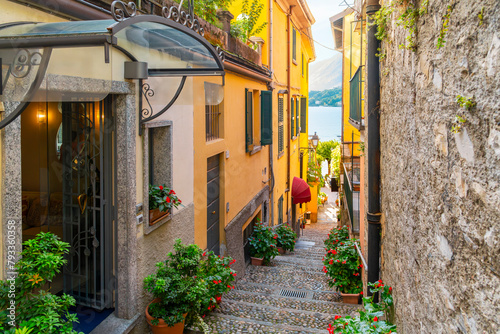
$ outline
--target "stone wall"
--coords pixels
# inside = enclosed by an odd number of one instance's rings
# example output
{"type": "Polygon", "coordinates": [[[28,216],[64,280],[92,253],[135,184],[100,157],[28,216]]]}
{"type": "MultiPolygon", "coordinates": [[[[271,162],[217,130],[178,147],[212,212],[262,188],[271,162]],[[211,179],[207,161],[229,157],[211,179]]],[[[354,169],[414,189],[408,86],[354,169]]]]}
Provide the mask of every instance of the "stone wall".
{"type": "Polygon", "coordinates": [[[381,65],[381,168],[383,225],[382,244],[382,278],[394,288],[398,333],[497,333],[500,329],[500,245],[499,241],[500,217],[500,6],[499,0],[455,1],[429,0],[428,13],[418,19],[417,48],[415,52],[398,48],[408,33],[392,19],[389,30],[390,43],[383,43],[388,55],[381,65]],[[448,4],[452,5],[449,26],[444,47],[437,49],[436,44],[448,4]],[[469,111],[455,103],[457,95],[476,98],[477,107],[469,111]],[[467,119],[458,135],[450,131],[457,114],[467,119]],[[477,18],[483,8],[483,23],[477,18]]]}

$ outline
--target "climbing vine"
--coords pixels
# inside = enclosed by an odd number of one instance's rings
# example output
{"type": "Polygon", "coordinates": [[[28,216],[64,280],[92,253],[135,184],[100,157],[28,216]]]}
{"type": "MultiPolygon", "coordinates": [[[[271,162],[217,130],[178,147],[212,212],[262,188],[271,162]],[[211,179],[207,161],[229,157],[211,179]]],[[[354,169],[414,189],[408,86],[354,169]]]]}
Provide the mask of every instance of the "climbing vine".
{"type": "Polygon", "coordinates": [[[438,49],[442,47],[443,47],[446,42],[445,37],[448,30],[449,23],[452,10],[453,10],[453,7],[450,3],[447,7],[447,11],[443,17],[443,24],[441,29],[439,35],[436,47],[438,49]]]}

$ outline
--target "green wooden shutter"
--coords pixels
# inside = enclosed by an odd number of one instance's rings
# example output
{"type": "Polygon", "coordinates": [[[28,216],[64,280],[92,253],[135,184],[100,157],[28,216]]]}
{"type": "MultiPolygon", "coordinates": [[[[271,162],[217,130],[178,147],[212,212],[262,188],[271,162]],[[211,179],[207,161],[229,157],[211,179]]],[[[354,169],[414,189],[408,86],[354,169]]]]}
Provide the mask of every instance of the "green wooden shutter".
{"type": "Polygon", "coordinates": [[[278,96],[278,154],[284,151],[284,99],[282,96],[278,96]]]}
{"type": "Polygon", "coordinates": [[[301,133],[306,133],[307,135],[307,98],[303,97],[301,99],[300,114],[301,112],[300,117],[301,133]]]}
{"type": "Polygon", "coordinates": [[[296,102],[296,108],[295,127],[295,133],[297,137],[299,134],[299,100],[297,97],[295,104],[296,102]]]}
{"type": "Polygon", "coordinates": [[[292,41],[293,39],[292,48],[292,59],[295,60],[296,60],[296,41],[297,39],[296,34],[296,30],[297,29],[293,28],[292,41]]]}
{"type": "Polygon", "coordinates": [[[272,144],[272,91],[261,91],[261,145],[268,145],[272,144]]]}
{"type": "Polygon", "coordinates": [[[294,114],[294,98],[291,98],[290,111],[291,122],[290,127],[290,135],[292,139],[295,135],[295,130],[294,119],[295,121],[294,114]]]}
{"type": "Polygon", "coordinates": [[[246,152],[250,152],[253,148],[253,116],[252,118],[253,110],[253,92],[248,90],[249,89],[245,89],[245,128],[246,148],[246,152]]]}

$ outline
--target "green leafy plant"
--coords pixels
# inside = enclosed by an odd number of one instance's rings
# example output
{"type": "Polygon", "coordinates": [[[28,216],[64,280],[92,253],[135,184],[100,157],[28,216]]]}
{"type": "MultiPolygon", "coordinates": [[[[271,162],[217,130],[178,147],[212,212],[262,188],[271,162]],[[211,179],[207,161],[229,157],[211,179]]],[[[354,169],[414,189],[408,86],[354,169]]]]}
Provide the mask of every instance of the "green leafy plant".
{"type": "Polygon", "coordinates": [[[464,108],[470,111],[476,106],[476,103],[474,97],[470,97],[470,98],[459,95],[457,95],[456,100],[456,101],[459,106],[464,108]]]}
{"type": "Polygon", "coordinates": [[[479,22],[479,26],[482,26],[484,22],[484,11],[485,7],[482,7],[480,13],[478,15],[479,22]]]}
{"type": "Polygon", "coordinates": [[[468,121],[464,118],[458,115],[456,115],[454,123],[452,125],[451,132],[456,133],[460,133],[462,129],[463,124],[467,122],[468,121]]]}
{"type": "Polygon", "coordinates": [[[161,318],[169,326],[173,326],[176,324],[184,321],[184,314],[189,313],[193,316],[197,314],[201,308],[201,304],[205,297],[209,294],[207,285],[203,279],[197,277],[199,271],[202,254],[202,250],[196,245],[183,245],[180,239],[176,239],[174,246],[174,252],[170,252],[166,261],[157,263],[157,268],[155,273],[149,276],[144,279],[144,289],[153,295],[158,301],[150,305],[149,310],[149,314],[154,318],[152,322],[156,326],[161,318]]]}
{"type": "Polygon", "coordinates": [[[387,55],[385,54],[387,53],[383,53],[381,48],[379,48],[381,47],[377,48],[378,53],[375,54],[375,56],[379,58],[379,62],[380,62],[384,61],[387,55]]]}
{"type": "Polygon", "coordinates": [[[323,192],[320,191],[318,194],[318,205],[322,205],[327,199],[327,194],[323,192]]]}
{"type": "Polygon", "coordinates": [[[339,145],[333,150],[332,154],[331,169],[333,175],[337,180],[337,184],[339,184],[340,176],[340,170],[341,152],[340,145],[339,145]]]}
{"type": "Polygon", "coordinates": [[[316,182],[321,183],[322,181],[321,169],[319,165],[314,161],[309,161],[308,164],[307,180],[308,184],[312,186],[313,185],[311,184],[316,182]]]}
{"type": "Polygon", "coordinates": [[[259,220],[254,226],[254,230],[251,236],[248,240],[250,245],[250,252],[251,256],[264,259],[264,264],[268,264],[271,260],[279,254],[277,247],[277,242],[278,236],[272,229],[268,227],[263,225],[259,220]]]}
{"type": "Polygon", "coordinates": [[[360,156],[364,156],[365,150],[365,142],[361,141],[359,145],[360,146],[358,150],[360,152],[360,156]]]}
{"type": "Polygon", "coordinates": [[[297,236],[296,232],[287,224],[283,224],[276,228],[276,233],[278,237],[276,240],[277,240],[277,247],[281,247],[285,250],[292,251],[294,250],[297,236]]]}
{"type": "MultiPolygon", "coordinates": [[[[220,24],[219,20],[217,16],[217,11],[220,9],[226,9],[234,0],[194,0],[194,13],[200,18],[215,26],[219,26],[220,24]]],[[[186,10],[188,7],[188,2],[184,1],[183,6],[186,10]]],[[[176,0],[177,4],[180,1],[176,0]]]]}
{"type": "Polygon", "coordinates": [[[390,17],[395,9],[390,5],[383,5],[374,15],[373,19],[374,19],[370,26],[377,25],[377,31],[375,34],[376,38],[381,41],[386,40],[388,36],[388,24],[390,20],[390,17]]]}
{"type": "Polygon", "coordinates": [[[335,315],[333,327],[330,323],[328,329],[329,334],[356,334],[361,333],[396,334],[397,327],[388,319],[392,319],[393,307],[392,287],[386,286],[380,280],[374,283],[368,283],[370,290],[373,294],[372,296],[363,298],[364,311],[359,311],[359,316],[352,317],[350,316],[343,317],[335,315]],[[381,292],[381,300],[378,304],[373,302],[374,295],[381,292]]]}
{"type": "Polygon", "coordinates": [[[259,34],[266,26],[267,22],[257,25],[258,20],[264,7],[264,5],[258,0],[252,0],[251,4],[249,0],[243,0],[242,5],[242,12],[237,19],[232,22],[231,27],[231,35],[245,42],[252,36],[259,34]]]}
{"type": "Polygon", "coordinates": [[[357,241],[350,239],[336,242],[337,238],[332,246],[328,249],[323,259],[323,270],[329,278],[329,287],[335,287],[343,293],[352,294],[360,293],[362,289],[361,270],[362,266],[356,248],[357,241]]]}
{"type": "Polygon", "coordinates": [[[439,35],[436,47],[438,49],[442,47],[443,47],[446,42],[445,37],[448,30],[449,23],[452,10],[453,10],[453,6],[448,4],[447,9],[445,14],[443,17],[443,24],[441,29],[439,35]]]}
{"type": "Polygon", "coordinates": [[[316,155],[320,157],[328,162],[328,175],[332,174],[331,173],[331,169],[330,164],[333,158],[333,153],[335,149],[335,148],[339,146],[339,142],[334,140],[331,140],[327,141],[320,141],[316,149],[316,155]]]}
{"type": "Polygon", "coordinates": [[[207,294],[203,296],[198,313],[203,316],[209,311],[213,310],[220,301],[223,294],[234,288],[233,283],[237,274],[230,266],[237,261],[229,257],[223,257],[216,255],[211,251],[202,253],[203,258],[200,264],[200,269],[197,275],[197,277],[203,280],[207,286],[207,294]]]}
{"type": "Polygon", "coordinates": [[[20,333],[55,334],[73,334],[78,332],[73,330],[73,322],[77,322],[76,314],[69,313],[69,308],[75,305],[75,298],[65,294],[58,296],[54,295],[43,289],[46,284],[50,283],[66,262],[63,256],[69,252],[69,244],[61,241],[55,234],[42,232],[34,238],[23,243],[24,247],[20,260],[14,265],[18,276],[13,280],[0,281],[0,332],[8,334],[20,333]],[[15,323],[12,322],[11,313],[9,309],[15,306],[15,323]]]}
{"type": "Polygon", "coordinates": [[[342,226],[344,227],[339,227],[331,229],[328,235],[328,238],[324,240],[325,249],[327,252],[332,250],[338,244],[341,242],[346,242],[349,238],[349,230],[347,226],[342,226]]]}
{"type": "Polygon", "coordinates": [[[158,208],[161,212],[165,212],[170,211],[172,207],[177,208],[182,202],[178,197],[173,189],[171,189],[163,185],[156,186],[150,185],[149,188],[149,209],[152,210],[158,208]]]}

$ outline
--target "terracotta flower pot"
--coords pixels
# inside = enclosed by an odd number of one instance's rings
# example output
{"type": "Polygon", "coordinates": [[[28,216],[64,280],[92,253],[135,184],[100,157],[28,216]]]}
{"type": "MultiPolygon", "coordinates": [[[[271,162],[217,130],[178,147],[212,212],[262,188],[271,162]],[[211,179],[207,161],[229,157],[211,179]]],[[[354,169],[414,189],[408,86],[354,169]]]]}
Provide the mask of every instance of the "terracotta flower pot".
{"type": "Polygon", "coordinates": [[[149,213],[149,224],[150,226],[155,224],[156,223],[161,219],[170,215],[170,210],[166,212],[163,212],[158,209],[160,208],[155,208],[157,209],[150,210],[149,213]]]}
{"type": "Polygon", "coordinates": [[[286,250],[280,247],[277,247],[278,252],[282,255],[284,255],[286,252],[286,250]]]}
{"type": "Polygon", "coordinates": [[[218,294],[220,295],[216,295],[215,297],[216,299],[216,303],[219,304],[221,303],[221,299],[222,295],[218,294]]]}
{"type": "Polygon", "coordinates": [[[359,293],[357,294],[345,294],[341,292],[341,296],[343,301],[343,303],[354,304],[358,304],[359,297],[359,293]]]}
{"type": "Polygon", "coordinates": [[[158,325],[153,325],[151,321],[154,319],[149,313],[148,311],[151,304],[159,302],[161,300],[158,298],[156,298],[147,306],[145,311],[146,319],[152,330],[153,334],[182,334],[184,330],[184,326],[185,318],[187,314],[188,313],[184,314],[184,321],[176,324],[174,326],[170,327],[161,319],[159,319],[159,321],[158,325]]]}
{"type": "Polygon", "coordinates": [[[264,259],[263,258],[259,258],[251,257],[251,264],[255,266],[262,266],[264,261],[264,259]]]}

